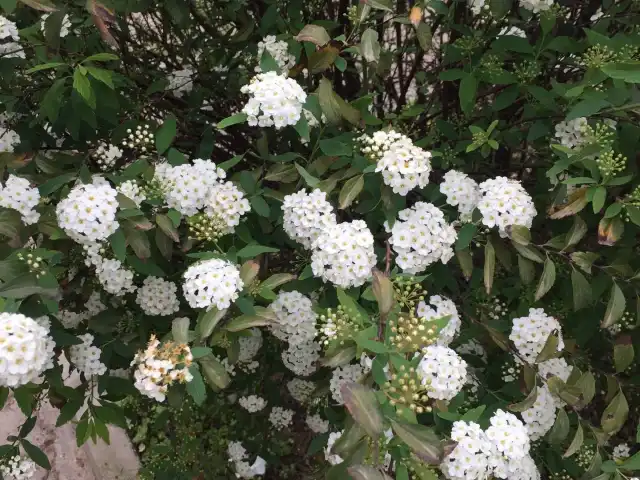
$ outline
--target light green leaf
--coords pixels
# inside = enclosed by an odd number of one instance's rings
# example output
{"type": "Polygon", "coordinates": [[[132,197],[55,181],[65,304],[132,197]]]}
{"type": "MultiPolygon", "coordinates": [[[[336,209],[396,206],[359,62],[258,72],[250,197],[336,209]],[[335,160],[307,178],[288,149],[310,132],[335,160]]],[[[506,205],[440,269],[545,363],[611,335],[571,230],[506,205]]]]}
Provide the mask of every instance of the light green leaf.
{"type": "Polygon", "coordinates": [[[375,392],[369,387],[353,382],[345,383],[341,388],[341,392],[345,406],[355,421],[363,427],[363,428],[371,437],[376,438],[382,433],[383,427],[383,419],[379,404],[376,398],[375,392]]]}
{"type": "Polygon", "coordinates": [[[364,175],[359,175],[354,177],[353,177],[346,181],[341,190],[339,196],[339,209],[343,210],[351,205],[361,192],[364,186],[364,175]]]}
{"type": "Polygon", "coordinates": [[[626,302],[624,294],[618,285],[614,281],[611,291],[609,300],[604,318],[601,324],[602,328],[607,328],[616,323],[620,319],[626,308],[626,302]]]}
{"type": "Polygon", "coordinates": [[[175,138],[177,129],[177,125],[176,118],[170,115],[164,122],[162,126],[158,130],[155,135],[155,143],[159,154],[164,153],[169,147],[175,138]]]}
{"type": "Polygon", "coordinates": [[[485,247],[484,270],[484,284],[487,295],[490,295],[492,288],[494,279],[495,271],[495,265],[496,259],[495,250],[491,242],[491,240],[487,240],[485,247]]]}
{"type": "Polygon", "coordinates": [[[237,113],[226,118],[221,121],[216,125],[218,129],[223,129],[230,126],[241,123],[245,123],[248,117],[246,113],[237,113]]]}
{"type": "Polygon", "coordinates": [[[543,272],[538,285],[535,296],[536,301],[540,300],[553,286],[555,282],[556,278],[556,270],[554,262],[548,257],[545,261],[543,272]]]}
{"type": "Polygon", "coordinates": [[[320,182],[321,181],[317,178],[311,175],[305,168],[301,166],[297,163],[293,163],[300,174],[300,176],[304,179],[308,186],[313,188],[317,186],[320,182]]]}

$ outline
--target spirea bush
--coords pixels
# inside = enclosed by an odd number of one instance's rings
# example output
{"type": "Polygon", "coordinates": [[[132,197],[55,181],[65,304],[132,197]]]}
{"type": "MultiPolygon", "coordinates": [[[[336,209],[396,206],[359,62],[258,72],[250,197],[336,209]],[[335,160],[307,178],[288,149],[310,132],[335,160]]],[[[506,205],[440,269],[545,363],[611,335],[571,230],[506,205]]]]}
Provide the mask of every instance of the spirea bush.
{"type": "Polygon", "coordinates": [[[636,0],[424,0],[420,1],[186,0],[0,0],[0,408],[16,403],[25,416],[23,426],[0,444],[0,478],[23,479],[51,466],[46,454],[29,440],[39,407],[47,403],[60,410],[57,425],[73,424],[78,444],[109,438],[108,424],[126,428],[142,460],[140,478],[177,480],[241,478],[358,480],[509,479],[633,479],[640,470],[640,367],[635,354],[640,296],[640,188],[637,153],[640,148],[640,2],[636,0]]]}

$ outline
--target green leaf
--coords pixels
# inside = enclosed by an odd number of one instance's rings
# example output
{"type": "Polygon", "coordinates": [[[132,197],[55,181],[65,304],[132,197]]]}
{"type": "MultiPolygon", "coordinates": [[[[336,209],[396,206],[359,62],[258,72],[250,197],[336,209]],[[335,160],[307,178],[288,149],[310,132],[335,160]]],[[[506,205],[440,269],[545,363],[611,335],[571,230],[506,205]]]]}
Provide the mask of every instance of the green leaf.
{"type": "Polygon", "coordinates": [[[371,7],[371,8],[384,11],[393,12],[392,4],[392,0],[366,0],[363,2],[371,7]]]}
{"type": "Polygon", "coordinates": [[[465,223],[461,228],[458,233],[455,245],[455,249],[458,251],[466,249],[470,244],[477,230],[477,226],[472,223],[465,223]]]}
{"type": "Polygon", "coordinates": [[[401,440],[405,442],[418,457],[426,463],[430,465],[438,465],[441,461],[444,453],[438,435],[428,428],[418,424],[411,424],[403,423],[390,419],[393,431],[401,440]]]}
{"type": "Polygon", "coordinates": [[[580,449],[583,444],[584,440],[584,434],[582,426],[580,422],[578,422],[577,428],[574,436],[571,443],[563,455],[563,458],[567,458],[572,456],[580,449]]]}
{"type": "Polygon", "coordinates": [[[587,225],[581,217],[576,215],[574,218],[574,222],[571,228],[567,234],[565,240],[565,249],[572,246],[576,245],[584,236],[587,233],[588,229],[587,225]]]}
{"type": "Polygon", "coordinates": [[[309,444],[306,454],[306,456],[312,456],[322,451],[326,447],[330,433],[328,432],[314,437],[309,444]]]}
{"type": "Polygon", "coordinates": [[[601,98],[588,98],[581,101],[571,108],[565,120],[566,121],[571,121],[581,117],[588,117],[594,115],[604,108],[610,106],[609,102],[601,98]]]}
{"type": "Polygon", "coordinates": [[[88,418],[83,418],[76,426],[76,438],[77,446],[80,447],[88,440],[89,436],[89,425],[88,418]]]}
{"type": "Polygon", "coordinates": [[[104,69],[92,67],[85,67],[90,75],[97,80],[103,83],[112,89],[114,89],[113,79],[113,75],[111,71],[104,69]]]}
{"type": "Polygon", "coordinates": [[[237,113],[226,118],[219,122],[216,126],[219,129],[224,129],[230,126],[241,123],[245,123],[248,117],[246,113],[237,113]]]}
{"type": "Polygon", "coordinates": [[[156,148],[159,154],[164,153],[169,147],[172,143],[176,135],[177,125],[176,118],[172,116],[169,116],[158,130],[155,135],[155,140],[156,148]]]}
{"type": "Polygon", "coordinates": [[[592,289],[590,284],[586,278],[576,269],[572,269],[571,277],[573,296],[574,311],[578,311],[591,305],[592,301],[592,289]]]}
{"type": "Polygon", "coordinates": [[[228,310],[219,310],[214,307],[201,313],[198,318],[196,328],[197,338],[201,339],[205,339],[212,335],[215,328],[225,315],[228,310]]]}
{"type": "Polygon", "coordinates": [[[45,453],[38,447],[34,445],[26,439],[21,439],[21,445],[25,452],[29,457],[32,460],[38,465],[46,470],[50,470],[51,466],[49,461],[45,453]]]}
{"type": "Polygon", "coordinates": [[[83,63],[90,61],[101,62],[111,61],[115,60],[119,60],[118,56],[114,54],[105,52],[100,53],[94,54],[84,59],[82,62],[83,63]]]}
{"type": "Polygon", "coordinates": [[[508,405],[509,410],[516,412],[523,412],[527,410],[533,406],[537,398],[537,387],[534,387],[526,398],[520,402],[508,405]]]}
{"type": "Polygon", "coordinates": [[[608,218],[607,219],[615,217],[619,215],[623,207],[623,204],[617,202],[612,204],[606,209],[604,216],[604,218],[608,218]]]}
{"type": "Polygon", "coordinates": [[[605,187],[600,186],[596,188],[596,189],[592,199],[592,204],[594,213],[598,213],[603,207],[605,203],[606,197],[607,192],[605,187]]]}
{"type": "Polygon", "coordinates": [[[393,480],[387,474],[378,469],[368,465],[354,465],[347,468],[347,471],[350,477],[354,480],[393,480]]]}
{"type": "Polygon", "coordinates": [[[605,433],[612,434],[618,431],[624,425],[629,413],[629,408],[627,400],[622,391],[619,391],[604,411],[601,418],[601,423],[602,429],[605,433]]]}
{"type": "Polygon", "coordinates": [[[140,259],[148,259],[151,255],[150,242],[145,232],[131,228],[127,228],[125,232],[125,237],[128,243],[131,247],[136,255],[140,259]]]}
{"type": "Polygon", "coordinates": [[[344,185],[339,194],[339,209],[343,210],[351,205],[361,192],[364,186],[364,175],[358,175],[347,180],[344,185]]]}
{"type": "Polygon", "coordinates": [[[427,51],[430,47],[432,43],[432,32],[431,28],[428,24],[424,22],[420,22],[415,29],[418,42],[423,51],[427,51]]]}
{"type": "Polygon", "coordinates": [[[553,286],[555,282],[556,278],[556,268],[554,263],[548,256],[546,260],[545,260],[543,272],[536,290],[535,297],[536,301],[540,300],[553,286]]]}
{"type": "Polygon", "coordinates": [[[293,163],[298,171],[309,187],[313,188],[317,186],[320,182],[321,181],[317,178],[308,173],[308,171],[297,163],[293,163]]]}
{"type": "Polygon", "coordinates": [[[469,410],[459,419],[466,422],[475,422],[477,423],[486,409],[486,405],[481,405],[469,410]]]}
{"type": "Polygon", "coordinates": [[[607,328],[616,323],[620,319],[626,308],[626,302],[624,294],[618,285],[614,281],[611,291],[610,296],[604,318],[601,324],[602,328],[607,328]]]}
{"type": "Polygon", "coordinates": [[[45,287],[39,284],[37,278],[32,274],[28,273],[17,277],[8,282],[5,283],[0,286],[0,297],[3,298],[20,299],[37,294],[51,298],[55,298],[59,292],[58,288],[54,287],[45,287]]]}
{"type": "Polygon", "coordinates": [[[366,61],[370,63],[379,61],[380,57],[381,48],[378,39],[378,34],[375,30],[368,28],[361,34],[361,41],[359,47],[360,52],[366,61]]]}
{"type": "Polygon", "coordinates": [[[192,381],[187,382],[186,387],[187,392],[192,398],[197,405],[202,405],[206,399],[207,394],[205,385],[199,368],[197,364],[193,364],[189,367],[189,371],[193,377],[192,381]]]}
{"type": "Polygon", "coordinates": [[[468,74],[464,77],[463,77],[460,83],[459,94],[460,105],[463,112],[468,113],[473,110],[475,103],[476,94],[477,88],[477,80],[472,74],[468,74]]]}
{"type": "Polygon", "coordinates": [[[167,216],[162,214],[156,214],[156,222],[160,229],[169,237],[175,241],[173,242],[179,242],[179,234],[171,219],[167,216]]]}
{"type": "Polygon", "coordinates": [[[541,363],[550,359],[555,358],[559,356],[559,346],[560,342],[557,331],[548,336],[542,349],[536,358],[535,363],[541,363]]]}
{"type": "Polygon", "coordinates": [[[625,335],[616,341],[614,348],[614,353],[613,355],[615,368],[617,373],[622,373],[632,364],[635,356],[634,347],[630,337],[625,335]]]}
{"type": "Polygon", "coordinates": [[[95,99],[91,85],[89,80],[79,69],[75,69],[73,76],[73,89],[77,91],[80,96],[93,108],[95,108],[95,99]]]}
{"type": "MultiPolygon", "coordinates": [[[[640,470],[640,452],[638,452],[619,465],[621,469],[635,471],[640,470]]],[[[637,440],[640,438],[640,434],[637,436],[637,440]]],[[[640,432],[640,425],[638,431],[640,432]]],[[[640,442],[636,441],[636,444],[640,442]]]]}
{"type": "Polygon", "coordinates": [[[211,355],[200,359],[198,361],[201,367],[204,378],[214,390],[218,390],[226,388],[231,381],[231,380],[225,368],[214,356],[211,355]]]}
{"type": "Polygon", "coordinates": [[[280,251],[280,249],[276,248],[259,245],[251,244],[253,245],[248,245],[242,248],[236,255],[240,258],[252,258],[257,256],[263,253],[275,253],[280,251]]]}
{"type": "Polygon", "coordinates": [[[601,69],[605,74],[614,79],[619,79],[629,83],[640,83],[640,62],[627,62],[623,63],[610,63],[601,67],[601,69]]]}
{"type": "Polygon", "coordinates": [[[45,182],[41,184],[38,188],[40,195],[44,197],[48,196],[56,191],[66,184],[76,179],[78,174],[72,173],[66,173],[60,175],[45,182]]]}
{"type": "Polygon", "coordinates": [[[319,143],[320,149],[325,155],[332,156],[351,156],[353,152],[350,146],[336,139],[322,139],[319,143]]]}
{"type": "Polygon", "coordinates": [[[171,324],[171,330],[172,336],[174,341],[180,343],[189,343],[189,335],[190,319],[186,317],[180,317],[174,319],[171,324]]]}
{"type": "Polygon", "coordinates": [[[68,66],[66,63],[62,62],[48,62],[50,63],[46,63],[38,65],[29,69],[24,72],[25,74],[29,74],[40,71],[44,70],[53,69],[62,66],[68,66]]]}
{"type": "Polygon", "coordinates": [[[327,118],[328,123],[333,124],[339,123],[343,118],[352,124],[358,125],[360,120],[361,115],[359,111],[350,105],[338,95],[334,91],[331,83],[328,79],[324,77],[320,79],[319,86],[317,90],[319,104],[323,112],[327,118]]]}
{"type": "Polygon", "coordinates": [[[260,68],[262,72],[275,72],[281,74],[279,65],[267,49],[264,49],[260,59],[260,68]]]}
{"type": "Polygon", "coordinates": [[[306,41],[311,42],[318,46],[322,46],[329,42],[331,38],[324,27],[317,25],[309,24],[304,26],[302,30],[293,38],[300,42],[306,41]]]}
{"type": "Polygon", "coordinates": [[[484,270],[484,284],[487,295],[490,295],[492,288],[494,279],[495,271],[495,265],[496,259],[495,250],[491,242],[491,240],[487,240],[485,247],[484,270]]]}
{"type": "Polygon", "coordinates": [[[556,445],[561,443],[565,440],[569,433],[570,429],[570,422],[565,410],[561,408],[562,409],[558,409],[556,420],[551,430],[548,435],[548,439],[549,443],[556,445]]]}
{"type": "Polygon", "coordinates": [[[261,196],[254,196],[249,199],[252,208],[257,214],[263,217],[269,217],[271,211],[269,206],[265,199],[261,196]]]}
{"type": "Polygon", "coordinates": [[[532,261],[518,254],[518,261],[519,275],[521,280],[525,285],[529,285],[534,281],[535,277],[535,267],[532,261]]]}
{"type": "Polygon", "coordinates": [[[341,391],[345,406],[356,422],[361,425],[364,429],[371,437],[376,438],[382,433],[383,427],[383,419],[379,404],[374,391],[370,388],[355,382],[349,382],[341,386],[341,391]]]}
{"type": "Polygon", "coordinates": [[[65,404],[60,410],[60,414],[56,421],[56,427],[59,427],[67,423],[73,419],[80,408],[83,404],[83,401],[77,400],[68,400],[65,404]]]}

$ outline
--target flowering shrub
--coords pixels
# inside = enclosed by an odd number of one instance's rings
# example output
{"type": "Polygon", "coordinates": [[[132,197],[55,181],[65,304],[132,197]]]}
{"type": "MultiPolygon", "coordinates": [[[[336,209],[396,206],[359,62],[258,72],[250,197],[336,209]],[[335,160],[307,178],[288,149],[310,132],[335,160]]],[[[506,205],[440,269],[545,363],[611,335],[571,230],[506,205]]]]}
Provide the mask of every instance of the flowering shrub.
{"type": "Polygon", "coordinates": [[[78,443],[109,439],[108,423],[126,428],[142,458],[141,478],[406,479],[632,479],[640,469],[640,370],[634,349],[638,343],[640,196],[637,155],[640,145],[640,1],[454,0],[329,2],[228,0],[90,1],[2,0],[0,36],[0,408],[14,400],[26,416],[23,426],[0,446],[0,478],[30,479],[38,468],[51,468],[46,455],[28,439],[43,401],[59,408],[58,426],[73,422],[78,443]]]}

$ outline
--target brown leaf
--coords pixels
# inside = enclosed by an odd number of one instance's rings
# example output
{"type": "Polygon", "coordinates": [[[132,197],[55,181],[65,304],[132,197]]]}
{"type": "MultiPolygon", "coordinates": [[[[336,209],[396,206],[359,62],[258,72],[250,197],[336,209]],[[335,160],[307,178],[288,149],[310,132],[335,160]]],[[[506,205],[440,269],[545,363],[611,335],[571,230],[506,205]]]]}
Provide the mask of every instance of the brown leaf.
{"type": "Polygon", "coordinates": [[[583,209],[588,203],[586,196],[587,187],[584,187],[577,190],[572,194],[570,196],[567,202],[559,207],[553,206],[549,209],[550,218],[555,219],[559,219],[574,215],[583,209]]]}

